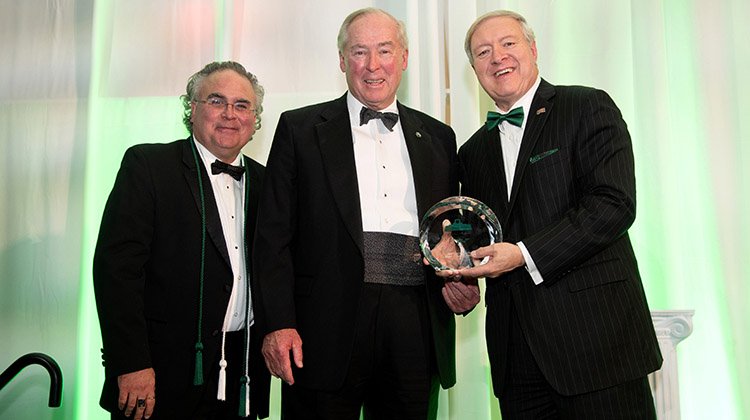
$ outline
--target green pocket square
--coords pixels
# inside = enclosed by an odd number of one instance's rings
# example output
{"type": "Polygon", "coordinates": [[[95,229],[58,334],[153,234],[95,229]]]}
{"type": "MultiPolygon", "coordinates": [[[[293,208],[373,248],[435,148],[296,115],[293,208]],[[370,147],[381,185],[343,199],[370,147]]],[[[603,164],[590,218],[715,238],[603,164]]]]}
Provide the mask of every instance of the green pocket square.
{"type": "Polygon", "coordinates": [[[533,156],[529,159],[529,164],[533,164],[555,153],[559,151],[559,148],[555,148],[544,152],[540,154],[533,156]]]}

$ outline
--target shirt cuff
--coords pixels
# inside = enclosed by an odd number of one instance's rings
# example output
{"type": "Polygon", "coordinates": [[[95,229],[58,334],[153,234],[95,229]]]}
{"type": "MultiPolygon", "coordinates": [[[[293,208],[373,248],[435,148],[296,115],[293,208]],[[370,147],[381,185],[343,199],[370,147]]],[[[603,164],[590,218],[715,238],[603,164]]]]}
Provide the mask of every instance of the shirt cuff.
{"type": "Polygon", "coordinates": [[[522,253],[525,262],[525,266],[533,281],[537,285],[541,284],[544,280],[541,274],[537,268],[530,254],[525,246],[522,242],[518,242],[517,245],[520,249],[522,253]]]}

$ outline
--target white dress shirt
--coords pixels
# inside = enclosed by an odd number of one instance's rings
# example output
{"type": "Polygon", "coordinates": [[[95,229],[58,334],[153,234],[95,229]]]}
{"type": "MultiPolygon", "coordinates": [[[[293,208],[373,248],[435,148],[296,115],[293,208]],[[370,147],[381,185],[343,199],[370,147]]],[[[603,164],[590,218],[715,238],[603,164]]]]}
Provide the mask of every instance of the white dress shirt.
{"type": "MultiPolygon", "coordinates": [[[[415,237],[419,237],[419,219],[416,201],[416,196],[412,170],[401,121],[397,122],[392,131],[388,130],[380,119],[373,119],[364,125],[360,125],[360,111],[364,105],[348,92],[347,101],[351,125],[363,228],[364,232],[387,232],[403,234],[415,237]]],[[[396,101],[380,111],[398,113],[396,101]]]]}
{"type": "MultiPolygon", "coordinates": [[[[246,265],[244,249],[244,208],[246,175],[238,181],[226,173],[212,174],[211,165],[217,158],[200,143],[195,141],[210,180],[219,214],[233,274],[233,281],[232,290],[223,325],[223,331],[241,331],[245,326],[245,310],[248,305],[249,320],[248,325],[253,325],[253,316],[252,305],[247,300],[247,290],[249,286],[246,276],[246,265]]],[[[238,166],[243,166],[241,153],[231,164],[238,166]]]]}

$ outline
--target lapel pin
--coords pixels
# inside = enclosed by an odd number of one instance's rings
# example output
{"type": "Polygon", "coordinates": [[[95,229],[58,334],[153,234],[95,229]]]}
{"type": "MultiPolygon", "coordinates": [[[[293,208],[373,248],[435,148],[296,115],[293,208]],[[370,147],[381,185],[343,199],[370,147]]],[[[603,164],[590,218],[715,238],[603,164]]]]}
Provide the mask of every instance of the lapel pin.
{"type": "Polygon", "coordinates": [[[539,108],[536,112],[536,115],[539,115],[546,112],[546,108],[545,107],[541,107],[543,108],[539,108]]]}
{"type": "Polygon", "coordinates": [[[417,138],[421,138],[422,136],[420,132],[416,132],[415,135],[417,138]]]}

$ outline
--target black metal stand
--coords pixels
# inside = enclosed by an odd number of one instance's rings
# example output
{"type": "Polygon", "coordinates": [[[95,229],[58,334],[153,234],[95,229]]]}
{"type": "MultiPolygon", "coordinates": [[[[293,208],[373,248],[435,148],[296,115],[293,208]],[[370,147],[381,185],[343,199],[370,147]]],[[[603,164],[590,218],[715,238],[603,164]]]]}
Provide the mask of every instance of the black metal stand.
{"type": "Polygon", "coordinates": [[[49,407],[60,407],[61,403],[63,387],[63,378],[61,369],[55,360],[51,357],[42,353],[29,353],[19,358],[6,369],[0,376],[0,391],[24,368],[32,364],[37,364],[42,366],[48,371],[50,378],[49,407]]]}

